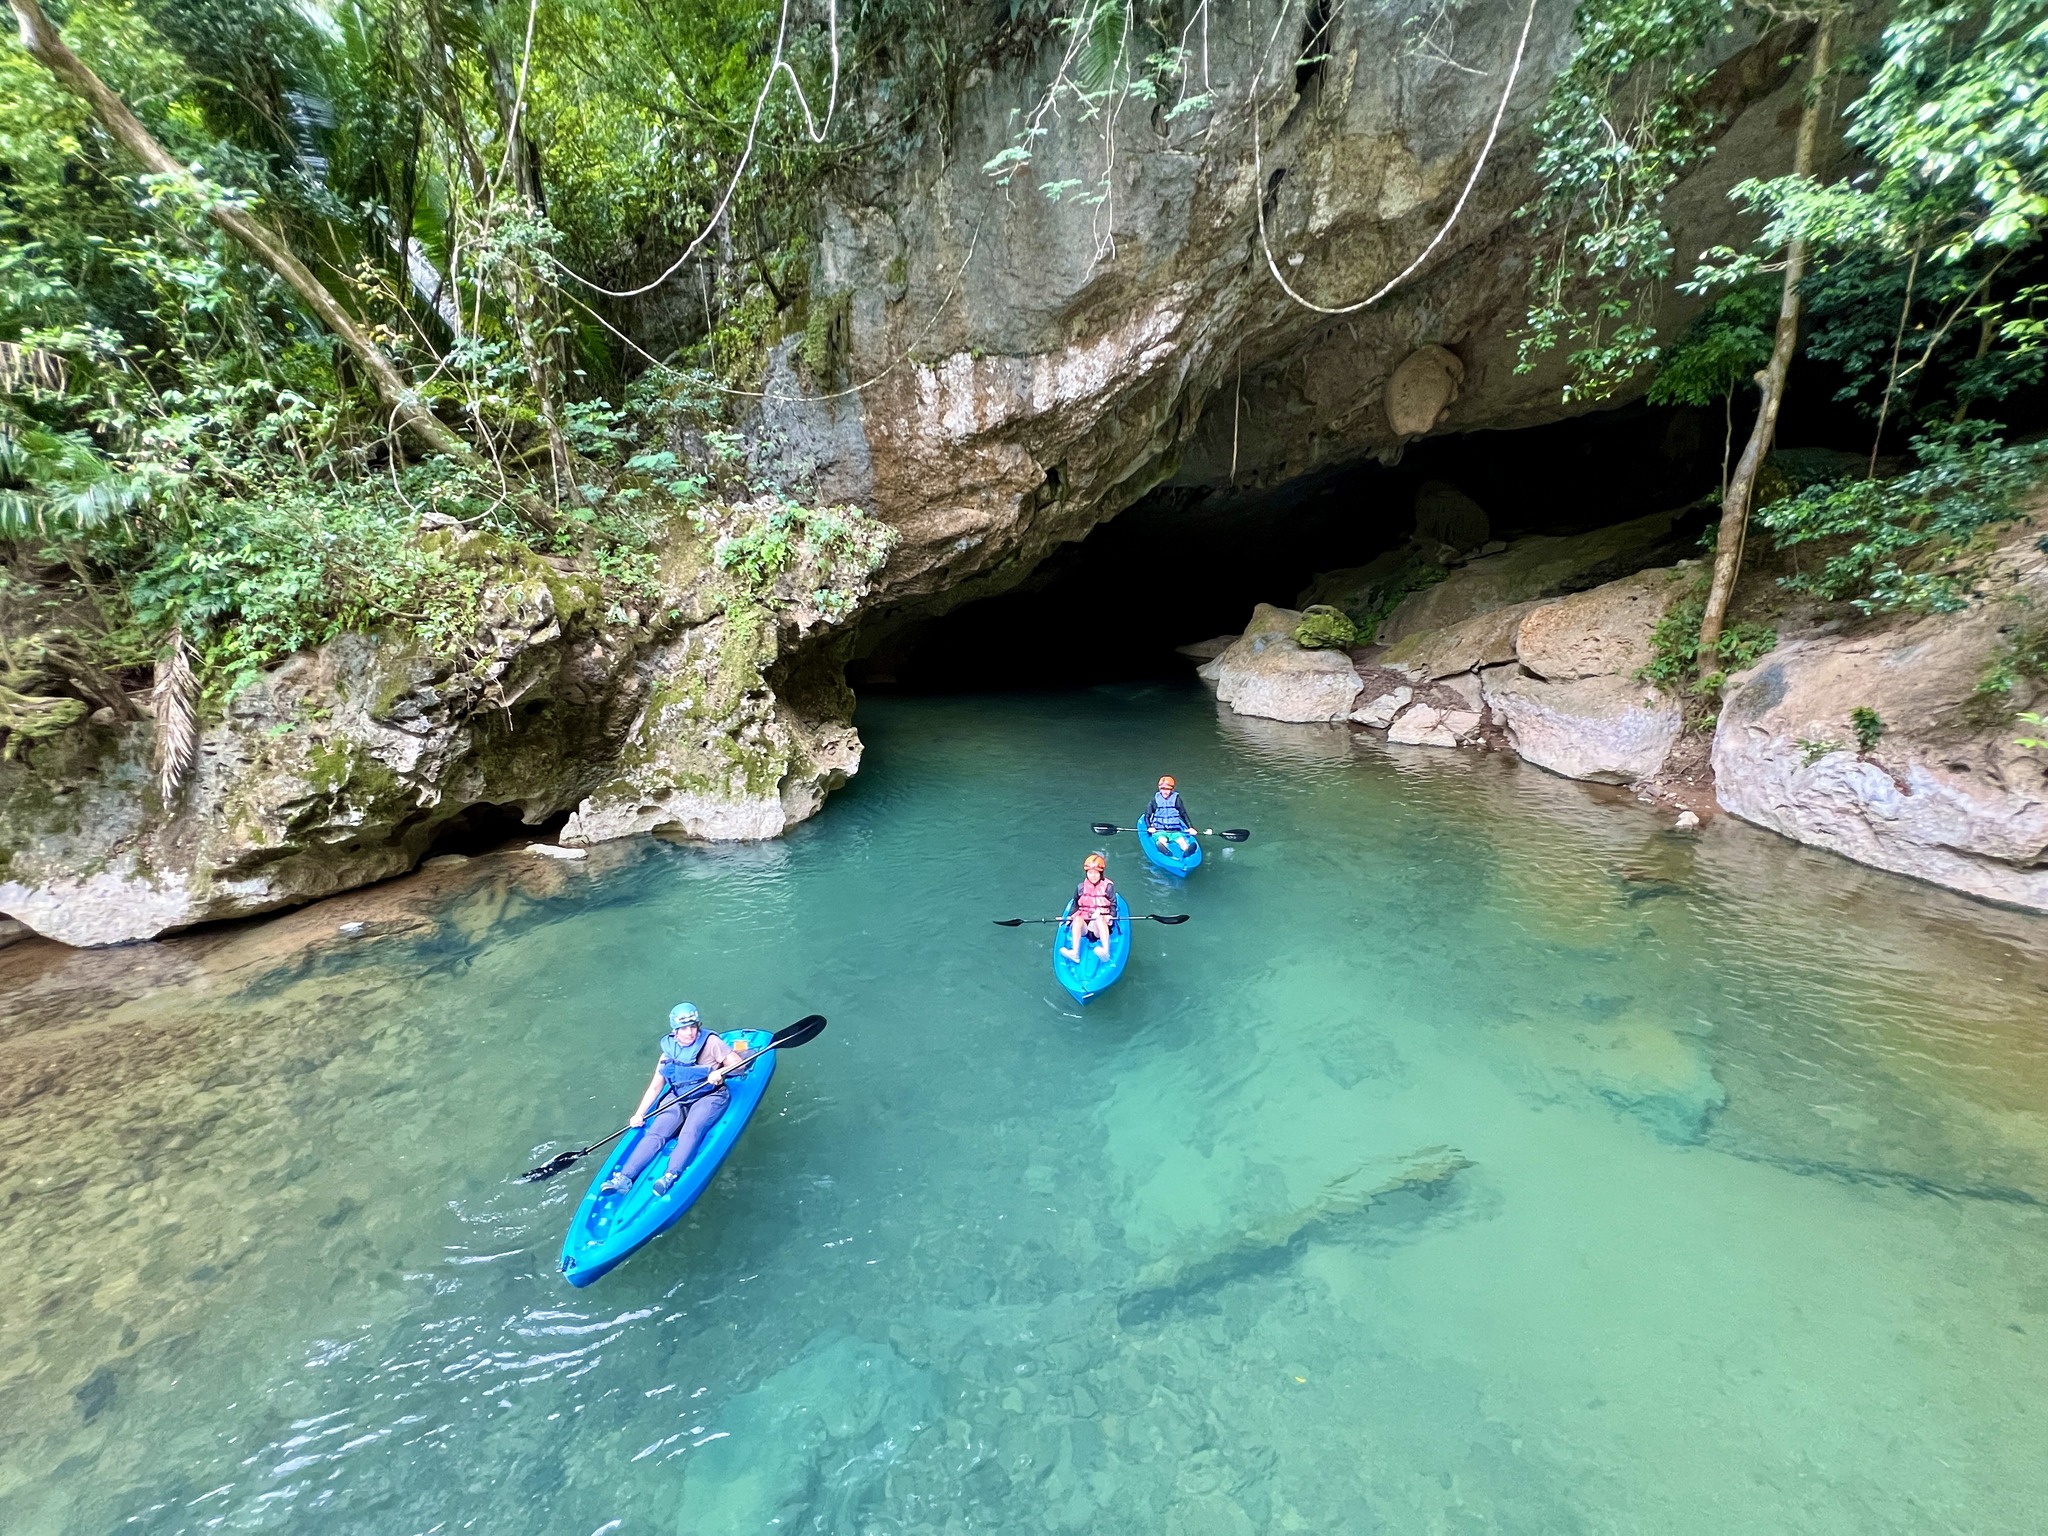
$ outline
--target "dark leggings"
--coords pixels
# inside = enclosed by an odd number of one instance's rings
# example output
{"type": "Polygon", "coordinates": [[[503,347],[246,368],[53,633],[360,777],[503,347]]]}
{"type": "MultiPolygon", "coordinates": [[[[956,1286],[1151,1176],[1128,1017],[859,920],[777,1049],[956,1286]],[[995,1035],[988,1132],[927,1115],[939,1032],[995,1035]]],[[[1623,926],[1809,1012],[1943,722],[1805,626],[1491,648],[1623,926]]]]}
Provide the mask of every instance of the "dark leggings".
{"type": "Polygon", "coordinates": [[[729,1091],[722,1087],[684,1107],[672,1103],[660,1111],[648,1125],[620,1170],[628,1181],[634,1180],[658,1155],[663,1144],[674,1137],[667,1170],[670,1175],[679,1174],[691,1157],[709,1126],[723,1113],[730,1100],[729,1091]]]}

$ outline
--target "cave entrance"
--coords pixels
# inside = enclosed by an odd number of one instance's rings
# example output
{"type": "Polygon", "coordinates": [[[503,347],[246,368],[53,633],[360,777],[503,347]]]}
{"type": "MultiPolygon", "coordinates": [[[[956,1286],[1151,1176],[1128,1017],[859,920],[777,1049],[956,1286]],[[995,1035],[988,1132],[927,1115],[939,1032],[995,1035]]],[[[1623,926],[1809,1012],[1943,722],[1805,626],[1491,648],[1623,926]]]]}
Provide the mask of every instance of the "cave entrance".
{"type": "Polygon", "coordinates": [[[1261,492],[1169,484],[1047,560],[1019,588],[885,636],[847,671],[855,688],[937,692],[1064,688],[1083,683],[1187,678],[1191,664],[1174,647],[1242,630],[1255,603],[1294,607],[1318,573],[1358,565],[1407,542],[1421,521],[1462,551],[1533,534],[1575,534],[1690,505],[1680,533],[1688,544],[1707,528],[1714,511],[1700,500],[1720,484],[1721,421],[1707,412],[1635,405],[1545,426],[1442,437],[1414,443],[1396,467],[1369,459],[1326,469],[1261,492]]]}
{"type": "Polygon", "coordinates": [[[469,806],[438,827],[423,858],[444,855],[476,856],[516,844],[556,841],[567,823],[570,812],[563,811],[539,823],[525,822],[519,805],[481,802],[469,806]]]}

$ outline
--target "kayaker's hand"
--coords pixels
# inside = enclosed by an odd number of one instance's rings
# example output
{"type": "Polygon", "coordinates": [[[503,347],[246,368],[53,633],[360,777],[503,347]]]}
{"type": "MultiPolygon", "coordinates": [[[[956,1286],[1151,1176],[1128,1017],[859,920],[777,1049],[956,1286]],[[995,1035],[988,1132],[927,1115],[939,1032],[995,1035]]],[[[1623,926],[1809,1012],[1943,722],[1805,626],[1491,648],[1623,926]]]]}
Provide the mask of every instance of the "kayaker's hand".
{"type": "Polygon", "coordinates": [[[643,1128],[645,1121],[645,1117],[643,1113],[636,1112],[629,1120],[629,1127],[636,1129],[643,1128]]]}
{"type": "Polygon", "coordinates": [[[723,1068],[718,1068],[710,1072],[708,1080],[710,1085],[715,1088],[723,1085],[725,1077],[725,1072],[723,1068]]]}

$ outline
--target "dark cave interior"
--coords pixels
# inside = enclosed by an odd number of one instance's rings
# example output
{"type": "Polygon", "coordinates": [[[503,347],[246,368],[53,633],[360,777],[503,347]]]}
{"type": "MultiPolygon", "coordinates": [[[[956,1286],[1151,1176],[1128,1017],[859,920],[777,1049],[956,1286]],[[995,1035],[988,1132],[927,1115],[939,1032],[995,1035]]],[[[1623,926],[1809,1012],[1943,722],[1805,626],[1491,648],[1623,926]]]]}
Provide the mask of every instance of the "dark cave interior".
{"type": "Polygon", "coordinates": [[[1683,506],[1687,537],[1705,532],[1715,513],[1708,500],[1719,485],[1723,424],[1709,411],[1631,406],[1534,428],[1448,436],[1415,443],[1395,467],[1370,459],[1322,470],[1257,495],[1169,486],[1154,492],[1083,540],[1057,550],[1020,587],[898,631],[848,669],[855,688],[939,692],[1070,687],[1094,682],[1186,677],[1192,664],[1173,647],[1241,629],[1256,602],[1292,606],[1317,573],[1361,564],[1410,538],[1418,490],[1433,482],[1450,484],[1485,510],[1493,539],[1576,533],[1683,506]]]}

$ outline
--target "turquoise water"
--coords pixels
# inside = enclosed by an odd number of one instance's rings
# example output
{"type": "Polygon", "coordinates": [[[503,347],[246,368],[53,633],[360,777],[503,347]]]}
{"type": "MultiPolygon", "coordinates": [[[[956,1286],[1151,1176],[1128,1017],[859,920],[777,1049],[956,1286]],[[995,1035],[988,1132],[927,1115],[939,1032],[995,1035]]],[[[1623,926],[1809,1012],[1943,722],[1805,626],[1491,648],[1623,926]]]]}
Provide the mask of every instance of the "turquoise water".
{"type": "Polygon", "coordinates": [[[1720,823],[1689,839],[1624,801],[1500,761],[1221,717],[1199,693],[1159,690],[866,705],[867,769],[819,818],[776,845],[717,849],[641,841],[566,868],[512,852],[187,946],[16,966],[0,1052],[0,1234],[13,1270],[0,1302],[0,1528],[10,1532],[793,1532],[2036,1531],[2048,1499],[2048,929],[1720,823]],[[583,1176],[525,1187],[512,1174],[616,1125],[645,1079],[666,1005],[688,995],[715,1021],[773,1026],[822,1010],[828,1033],[787,1059],[731,1163],[687,1221],[588,1292],[563,1286],[553,1263],[583,1176]],[[1056,989],[1045,927],[1003,931],[986,919],[1057,911],[1099,819],[1129,820],[1166,769],[1205,822],[1255,828],[1179,888],[1112,843],[1113,872],[1138,910],[1193,912],[1187,926],[1141,926],[1125,981],[1083,1010],[1056,989]]]}

